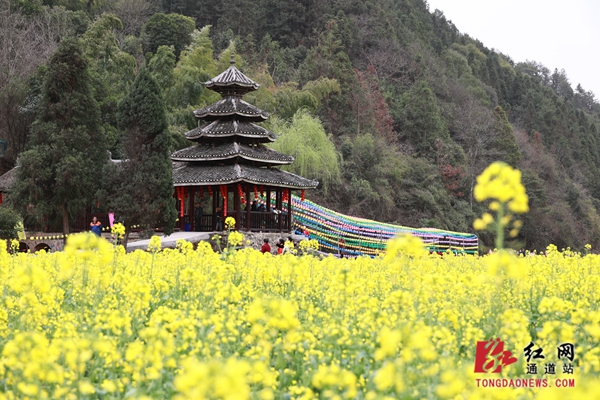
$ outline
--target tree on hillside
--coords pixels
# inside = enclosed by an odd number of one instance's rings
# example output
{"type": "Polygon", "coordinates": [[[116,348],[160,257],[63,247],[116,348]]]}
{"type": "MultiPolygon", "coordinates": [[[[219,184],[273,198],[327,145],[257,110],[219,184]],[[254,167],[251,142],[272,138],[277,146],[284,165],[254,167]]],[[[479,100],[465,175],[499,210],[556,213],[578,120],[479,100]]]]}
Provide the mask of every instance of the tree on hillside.
{"type": "Polygon", "coordinates": [[[155,53],[158,48],[163,45],[175,47],[175,54],[178,58],[183,49],[191,42],[191,34],[195,28],[195,23],[193,19],[179,14],[170,14],[156,13],[146,22],[142,28],[141,35],[144,52],[148,52],[155,53]]]}
{"type": "Polygon", "coordinates": [[[501,160],[506,162],[513,167],[517,169],[521,156],[511,125],[509,123],[505,112],[501,106],[497,106],[494,110],[494,129],[497,135],[494,145],[498,150],[501,155],[501,160]]]}
{"type": "Polygon", "coordinates": [[[29,138],[29,128],[33,120],[32,113],[22,111],[22,103],[28,94],[29,81],[39,66],[46,62],[55,50],[60,38],[68,35],[70,29],[67,12],[63,9],[43,9],[33,15],[24,15],[26,2],[17,2],[5,0],[0,0],[0,139],[7,141],[6,153],[2,156],[0,169],[12,167],[19,153],[24,151],[29,138]]]}
{"type": "Polygon", "coordinates": [[[378,134],[392,143],[396,141],[396,136],[394,130],[394,122],[389,111],[389,107],[384,98],[378,86],[374,67],[369,65],[366,71],[362,72],[355,69],[358,81],[360,85],[354,93],[354,100],[352,104],[354,112],[357,117],[357,132],[374,130],[378,134]]]}
{"type": "Polygon", "coordinates": [[[136,61],[133,56],[121,50],[117,44],[117,39],[114,32],[122,29],[122,22],[112,14],[104,14],[93,23],[83,36],[82,40],[83,50],[90,64],[89,70],[94,82],[95,96],[100,106],[102,118],[102,126],[108,139],[109,149],[115,158],[122,158],[118,141],[119,132],[117,126],[116,116],[118,103],[124,97],[135,78],[136,61]]]}
{"type": "Polygon", "coordinates": [[[490,110],[482,106],[479,102],[473,95],[465,94],[463,90],[462,95],[456,95],[456,108],[452,125],[451,126],[452,135],[462,147],[466,155],[466,171],[470,206],[473,208],[474,204],[473,192],[477,176],[492,162],[503,159],[501,151],[496,144],[500,142],[499,132],[494,128],[497,120],[490,110]]]}
{"type": "Polygon", "coordinates": [[[65,40],[50,59],[46,75],[40,114],[32,127],[31,149],[20,155],[18,178],[10,197],[19,212],[39,223],[46,220],[51,224],[57,216],[62,216],[62,228],[64,233],[69,233],[69,222],[76,214],[84,211],[87,206],[91,204],[102,179],[101,171],[108,158],[104,132],[100,128],[100,114],[98,105],[92,94],[88,63],[77,40],[65,40]]]}
{"type": "Polygon", "coordinates": [[[401,118],[398,122],[401,139],[407,141],[415,148],[417,155],[431,158],[435,147],[436,139],[440,139],[443,141],[449,141],[449,135],[434,94],[426,81],[420,81],[415,84],[402,96],[401,103],[401,118]]]}
{"type": "Polygon", "coordinates": [[[141,225],[147,228],[162,227],[167,235],[173,232],[176,216],[173,194],[172,165],[169,157],[170,137],[167,127],[164,101],[162,97],[160,87],[147,69],[143,68],[138,75],[129,93],[119,105],[119,125],[126,132],[123,140],[126,158],[120,165],[108,167],[113,170],[106,175],[113,178],[107,181],[110,195],[108,199],[109,208],[115,212],[117,218],[123,220],[126,228],[125,247],[132,225],[141,225]]]}
{"type": "Polygon", "coordinates": [[[150,1],[146,0],[119,0],[110,5],[110,10],[123,22],[123,28],[122,35],[138,35],[142,27],[149,17],[155,12],[158,7],[150,1]]]}

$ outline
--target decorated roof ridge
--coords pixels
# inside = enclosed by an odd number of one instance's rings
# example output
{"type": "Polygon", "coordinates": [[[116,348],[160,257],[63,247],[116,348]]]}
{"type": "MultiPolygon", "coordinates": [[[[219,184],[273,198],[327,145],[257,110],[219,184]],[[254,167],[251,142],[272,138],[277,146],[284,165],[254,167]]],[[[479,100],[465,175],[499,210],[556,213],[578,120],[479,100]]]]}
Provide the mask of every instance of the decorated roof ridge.
{"type": "Polygon", "coordinates": [[[206,87],[215,91],[220,92],[224,89],[229,92],[232,89],[239,89],[239,95],[256,90],[261,86],[249,78],[235,67],[235,55],[232,50],[230,62],[230,66],[223,72],[205,83],[206,87]]]}
{"type": "Polygon", "coordinates": [[[7,193],[11,191],[13,185],[17,178],[18,174],[18,165],[17,165],[0,176],[0,193],[7,193]]]}
{"type": "Polygon", "coordinates": [[[250,146],[246,144],[235,142],[217,144],[199,144],[186,148],[178,150],[171,154],[172,161],[181,161],[196,162],[231,159],[237,157],[241,157],[246,160],[279,165],[290,164],[294,161],[294,157],[281,153],[262,145],[256,146],[250,146]]]}
{"type": "Polygon", "coordinates": [[[201,119],[210,120],[232,116],[237,116],[241,118],[253,121],[263,121],[268,119],[269,114],[236,96],[225,96],[221,100],[193,112],[196,118],[201,119]]]}
{"type": "Polygon", "coordinates": [[[265,142],[269,141],[274,142],[278,136],[269,130],[244,119],[244,120],[239,121],[235,119],[231,120],[225,120],[217,119],[185,133],[186,138],[190,140],[199,139],[203,137],[210,138],[214,138],[236,136],[255,139],[265,142]]]}
{"type": "Polygon", "coordinates": [[[276,168],[268,168],[249,165],[234,164],[226,165],[214,165],[208,166],[196,163],[184,162],[173,162],[173,178],[174,186],[196,186],[221,185],[245,182],[250,184],[283,187],[293,189],[306,189],[318,187],[318,181],[311,180],[276,168]]]}

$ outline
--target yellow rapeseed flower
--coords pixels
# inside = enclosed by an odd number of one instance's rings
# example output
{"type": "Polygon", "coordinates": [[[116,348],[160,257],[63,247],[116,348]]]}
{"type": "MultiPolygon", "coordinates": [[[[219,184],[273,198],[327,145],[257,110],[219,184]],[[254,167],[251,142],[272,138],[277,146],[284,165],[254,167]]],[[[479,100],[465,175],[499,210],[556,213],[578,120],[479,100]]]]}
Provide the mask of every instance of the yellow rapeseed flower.
{"type": "Polygon", "coordinates": [[[233,229],[235,226],[236,222],[234,218],[232,217],[227,217],[225,220],[225,226],[229,229],[233,229]]]}
{"type": "Polygon", "coordinates": [[[419,237],[406,233],[404,234],[400,234],[396,236],[387,243],[385,260],[389,261],[401,255],[405,255],[415,257],[420,257],[428,254],[423,241],[419,237]]]}
{"type": "Polygon", "coordinates": [[[154,253],[155,253],[161,250],[162,245],[160,236],[159,236],[153,235],[155,236],[152,236],[147,247],[149,252],[154,253]]]}
{"type": "MultiPolygon", "coordinates": [[[[508,211],[519,214],[529,212],[528,199],[525,188],[521,182],[521,172],[502,162],[495,162],[489,166],[477,177],[477,181],[473,193],[476,200],[480,202],[490,199],[489,209],[496,212],[498,217],[496,241],[496,248],[502,248],[504,240],[504,228],[508,226],[512,218],[511,214],[505,213],[508,211]]],[[[479,230],[484,230],[493,222],[493,218],[490,213],[485,213],[481,219],[476,219],[473,224],[474,229],[479,230]]],[[[515,220],[509,236],[516,237],[522,224],[515,220]]]]}
{"type": "Polygon", "coordinates": [[[237,231],[231,231],[228,236],[228,244],[231,246],[240,246],[243,242],[244,238],[243,234],[237,231]]]}

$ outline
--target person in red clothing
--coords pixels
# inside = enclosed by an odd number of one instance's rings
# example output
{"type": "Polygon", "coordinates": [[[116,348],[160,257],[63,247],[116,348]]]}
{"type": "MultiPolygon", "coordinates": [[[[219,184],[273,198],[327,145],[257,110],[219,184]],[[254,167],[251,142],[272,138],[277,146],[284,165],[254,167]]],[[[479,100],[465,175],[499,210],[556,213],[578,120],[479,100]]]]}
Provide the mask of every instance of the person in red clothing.
{"type": "Polygon", "coordinates": [[[269,253],[271,252],[271,248],[269,244],[269,240],[270,239],[266,238],[264,239],[264,243],[261,248],[261,253],[269,253]]]}
{"type": "Polygon", "coordinates": [[[276,244],[278,249],[277,250],[278,255],[279,255],[283,254],[285,243],[284,239],[282,238],[280,238],[278,243],[276,244]]]}

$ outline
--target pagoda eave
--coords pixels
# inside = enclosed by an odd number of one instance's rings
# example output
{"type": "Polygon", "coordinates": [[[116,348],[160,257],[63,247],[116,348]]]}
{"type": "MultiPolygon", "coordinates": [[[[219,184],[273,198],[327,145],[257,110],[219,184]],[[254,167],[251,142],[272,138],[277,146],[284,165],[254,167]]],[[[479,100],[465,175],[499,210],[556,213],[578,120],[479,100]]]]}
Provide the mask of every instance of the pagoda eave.
{"type": "Polygon", "coordinates": [[[238,92],[247,92],[257,90],[261,85],[249,78],[235,67],[234,63],[233,61],[232,65],[223,72],[214,78],[206,82],[205,83],[206,87],[214,91],[218,92],[222,89],[227,90],[234,89],[238,89],[238,92]]]}
{"type": "Polygon", "coordinates": [[[238,120],[234,119],[225,121],[218,119],[205,125],[196,128],[184,134],[190,140],[195,140],[201,138],[213,139],[231,137],[237,136],[245,138],[251,138],[257,141],[264,142],[274,142],[278,136],[261,126],[245,120],[238,120]]]}
{"type": "Polygon", "coordinates": [[[226,118],[236,117],[245,119],[252,122],[263,122],[267,120],[270,116],[263,114],[247,114],[239,112],[234,111],[232,112],[206,112],[202,113],[198,112],[194,112],[196,118],[211,122],[219,119],[226,118]]]}
{"type": "Polygon", "coordinates": [[[273,136],[261,137],[251,134],[245,134],[233,132],[224,134],[216,133],[201,133],[199,134],[194,131],[190,131],[185,134],[187,139],[194,141],[201,139],[215,139],[235,137],[239,137],[253,139],[256,141],[265,143],[268,142],[274,142],[277,138],[273,136]]]}
{"type": "Polygon", "coordinates": [[[281,165],[288,165],[292,164],[294,160],[289,160],[283,161],[264,159],[256,158],[244,155],[235,154],[235,155],[216,157],[207,158],[193,157],[180,157],[172,156],[171,159],[172,161],[181,162],[201,162],[220,161],[231,160],[237,158],[243,159],[248,161],[255,162],[263,164],[267,163],[274,166],[281,165]]]}
{"type": "Polygon", "coordinates": [[[307,179],[286,171],[275,168],[264,168],[248,165],[242,165],[238,164],[214,166],[183,164],[174,163],[173,172],[173,178],[174,186],[199,186],[226,185],[240,183],[244,183],[299,190],[316,188],[318,185],[318,181],[307,179]]]}
{"type": "Polygon", "coordinates": [[[242,143],[234,142],[229,143],[213,144],[200,143],[194,146],[178,150],[171,154],[172,161],[189,162],[207,162],[225,160],[230,160],[238,158],[259,163],[266,163],[276,165],[290,164],[294,161],[294,157],[279,152],[264,146],[253,146],[242,143]]]}
{"type": "Polygon", "coordinates": [[[238,117],[238,119],[244,119],[248,121],[263,121],[269,119],[269,114],[236,96],[226,96],[217,102],[197,110],[193,112],[196,118],[208,120],[215,119],[238,117]]]}

